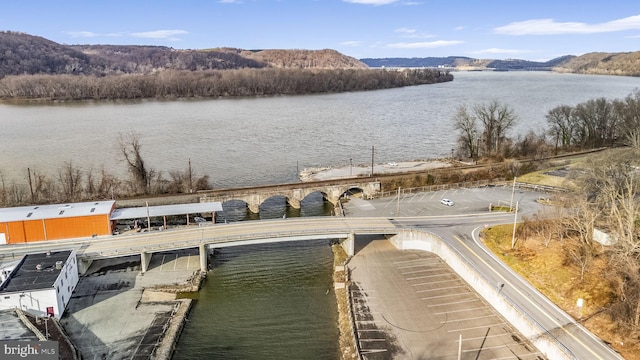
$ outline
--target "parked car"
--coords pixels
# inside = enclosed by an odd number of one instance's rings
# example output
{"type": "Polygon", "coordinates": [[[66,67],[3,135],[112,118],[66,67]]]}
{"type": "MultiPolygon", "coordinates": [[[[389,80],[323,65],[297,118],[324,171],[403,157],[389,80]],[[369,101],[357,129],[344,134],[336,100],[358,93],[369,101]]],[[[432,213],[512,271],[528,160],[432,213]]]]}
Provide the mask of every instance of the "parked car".
{"type": "Polygon", "coordinates": [[[454,204],[454,202],[452,200],[448,199],[444,198],[446,199],[441,199],[440,203],[447,206],[453,206],[454,204]]]}

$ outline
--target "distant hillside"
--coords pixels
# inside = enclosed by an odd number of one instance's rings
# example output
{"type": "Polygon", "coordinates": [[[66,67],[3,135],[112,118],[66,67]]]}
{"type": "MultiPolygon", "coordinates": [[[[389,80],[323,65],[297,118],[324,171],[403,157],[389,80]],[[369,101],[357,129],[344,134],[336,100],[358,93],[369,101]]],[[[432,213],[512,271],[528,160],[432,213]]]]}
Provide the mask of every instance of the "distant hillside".
{"type": "Polygon", "coordinates": [[[565,56],[545,62],[539,62],[516,59],[501,60],[483,59],[477,59],[466,57],[461,57],[451,56],[449,57],[404,58],[369,58],[361,59],[361,61],[371,67],[430,67],[453,68],[465,70],[550,70],[554,67],[567,61],[574,56],[565,56]]]}
{"type": "Polygon", "coordinates": [[[640,76],[640,51],[635,52],[621,53],[605,53],[597,52],[585,54],[581,56],[576,57],[565,63],[557,65],[553,70],[560,72],[565,72],[587,74],[614,75],[633,76],[640,76]]]}
{"type": "Polygon", "coordinates": [[[467,57],[459,57],[451,56],[449,57],[437,57],[415,58],[364,58],[359,60],[370,67],[387,67],[391,68],[398,67],[455,67],[461,64],[466,64],[475,60],[467,57]]]}
{"type": "Polygon", "coordinates": [[[53,75],[70,74],[100,75],[119,74],[148,74],[162,69],[179,70],[202,70],[225,69],[260,68],[268,67],[292,69],[301,68],[341,69],[352,68],[367,68],[365,64],[354,58],[346,56],[334,50],[249,50],[226,48],[199,50],[181,50],[160,46],[82,45],[62,45],[44,38],[23,33],[6,31],[0,33],[0,78],[9,75],[36,74],[49,74],[53,75]]]}

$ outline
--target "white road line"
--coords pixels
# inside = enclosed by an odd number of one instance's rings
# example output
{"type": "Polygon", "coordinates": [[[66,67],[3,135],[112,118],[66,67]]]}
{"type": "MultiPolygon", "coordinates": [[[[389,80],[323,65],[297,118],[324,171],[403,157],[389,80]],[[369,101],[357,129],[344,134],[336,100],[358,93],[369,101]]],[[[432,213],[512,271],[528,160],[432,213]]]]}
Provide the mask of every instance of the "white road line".
{"type": "Polygon", "coordinates": [[[450,330],[446,331],[450,333],[453,332],[467,331],[481,329],[486,329],[491,327],[505,325],[504,321],[500,323],[492,324],[488,325],[478,326],[477,327],[463,328],[450,330]]]}
{"type": "MultiPolygon", "coordinates": [[[[447,282],[452,282],[456,280],[441,280],[439,281],[435,281],[423,283],[415,284],[410,285],[412,286],[423,286],[440,283],[447,282]]],[[[458,282],[460,283],[459,280],[458,282]]]]}
{"type": "Polygon", "coordinates": [[[445,273],[443,274],[429,275],[416,277],[404,279],[408,281],[420,279],[427,278],[442,276],[453,276],[453,274],[449,273],[445,273]]]}
{"type": "Polygon", "coordinates": [[[486,318],[495,317],[499,317],[495,314],[489,314],[491,315],[486,315],[482,316],[474,317],[459,319],[449,319],[445,321],[441,321],[440,323],[442,324],[447,323],[459,322],[473,320],[481,319],[486,318]]]}
{"type": "Polygon", "coordinates": [[[429,307],[433,307],[448,306],[456,304],[468,303],[469,302],[482,301],[478,298],[473,298],[475,299],[468,299],[455,302],[450,302],[439,304],[433,304],[427,306],[429,307]]]}
{"type": "Polygon", "coordinates": [[[491,308],[487,306],[482,306],[484,307],[480,307],[465,309],[457,310],[441,312],[434,313],[434,315],[438,315],[455,313],[462,312],[479,310],[486,309],[491,309],[491,308]]]}
{"type": "Polygon", "coordinates": [[[431,269],[427,269],[415,271],[407,272],[402,272],[401,275],[406,275],[419,273],[435,271],[442,271],[446,269],[444,269],[439,267],[437,268],[431,269]]]}
{"type": "MultiPolygon", "coordinates": [[[[459,285],[461,286],[456,286],[440,288],[430,289],[418,290],[415,292],[419,293],[422,293],[427,292],[444,290],[451,289],[462,288],[466,288],[466,285],[459,285]]],[[[465,293],[462,294],[466,294],[466,291],[465,293]]]]}
{"type": "Polygon", "coordinates": [[[421,298],[421,300],[429,300],[434,299],[447,297],[464,295],[469,294],[473,294],[471,293],[453,293],[455,294],[450,294],[435,296],[431,297],[421,298]]]}

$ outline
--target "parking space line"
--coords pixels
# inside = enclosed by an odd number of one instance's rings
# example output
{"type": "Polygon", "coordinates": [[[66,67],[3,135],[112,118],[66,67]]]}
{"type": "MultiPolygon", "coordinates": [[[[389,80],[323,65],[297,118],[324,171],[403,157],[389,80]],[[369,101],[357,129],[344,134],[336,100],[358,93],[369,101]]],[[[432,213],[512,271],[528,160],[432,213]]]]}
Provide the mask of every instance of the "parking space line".
{"type": "Polygon", "coordinates": [[[448,279],[446,280],[435,281],[423,283],[413,284],[410,286],[422,286],[434,284],[446,282],[451,282],[456,280],[450,280],[448,279]]]}
{"type": "Polygon", "coordinates": [[[420,293],[433,291],[437,291],[450,289],[463,288],[467,286],[465,285],[461,285],[459,286],[454,286],[441,288],[431,289],[418,290],[415,292],[420,293]]]}
{"type": "MultiPolygon", "coordinates": [[[[417,265],[412,265],[397,267],[398,270],[405,269],[413,268],[424,267],[428,265],[419,264],[415,264],[417,265]]],[[[432,268],[431,271],[436,270],[445,270],[443,267],[439,266],[440,267],[432,268]]]]}
{"type": "MultiPolygon", "coordinates": [[[[463,353],[468,352],[475,352],[492,349],[499,349],[508,348],[509,346],[505,344],[501,345],[485,347],[478,348],[468,349],[462,351],[463,353]]],[[[518,357],[511,357],[515,359],[521,359],[518,357]]]]}
{"type": "Polygon", "coordinates": [[[427,269],[414,271],[406,272],[402,272],[401,275],[406,275],[420,273],[436,271],[440,271],[445,270],[442,268],[435,268],[431,269],[427,269]]]}
{"type": "Polygon", "coordinates": [[[165,259],[166,255],[163,255],[162,258],[159,271],[162,271],[163,265],[164,267],[165,259]]]}
{"type": "Polygon", "coordinates": [[[479,298],[476,298],[472,299],[468,299],[455,302],[450,302],[438,304],[433,304],[427,306],[429,307],[449,306],[451,306],[450,305],[466,303],[470,302],[481,301],[479,298]]]}
{"type": "Polygon", "coordinates": [[[457,322],[465,321],[474,320],[492,317],[497,317],[497,315],[493,314],[489,314],[491,315],[487,315],[475,317],[466,318],[458,319],[448,319],[445,321],[441,321],[440,324],[457,322]]]}
{"type": "Polygon", "coordinates": [[[434,315],[438,315],[455,313],[462,312],[479,310],[486,309],[491,309],[491,308],[487,306],[483,306],[483,307],[472,308],[456,310],[441,312],[434,313],[434,315]]]}
{"type": "Polygon", "coordinates": [[[427,300],[441,298],[454,296],[458,296],[467,294],[471,294],[473,293],[466,292],[464,293],[458,293],[448,294],[436,296],[431,297],[421,298],[421,300],[427,300]]]}
{"type": "Polygon", "coordinates": [[[472,330],[485,329],[496,326],[500,326],[506,324],[503,322],[495,324],[487,325],[486,325],[474,327],[466,328],[455,329],[449,330],[446,332],[453,333],[451,332],[467,331],[472,330]]]}
{"type": "Polygon", "coordinates": [[[436,259],[422,258],[418,258],[420,259],[415,259],[398,261],[391,263],[394,264],[394,265],[406,263],[421,262],[428,260],[433,262],[427,263],[430,264],[440,264],[441,262],[436,259]]]}
{"type": "Polygon", "coordinates": [[[453,274],[449,273],[446,273],[442,274],[428,275],[416,277],[404,279],[407,280],[407,281],[420,279],[427,278],[442,276],[453,276],[453,274]]]}
{"type": "Polygon", "coordinates": [[[487,338],[503,337],[506,336],[510,337],[513,335],[505,331],[505,333],[491,335],[475,337],[463,338],[463,342],[466,341],[470,341],[479,340],[487,338]]]}

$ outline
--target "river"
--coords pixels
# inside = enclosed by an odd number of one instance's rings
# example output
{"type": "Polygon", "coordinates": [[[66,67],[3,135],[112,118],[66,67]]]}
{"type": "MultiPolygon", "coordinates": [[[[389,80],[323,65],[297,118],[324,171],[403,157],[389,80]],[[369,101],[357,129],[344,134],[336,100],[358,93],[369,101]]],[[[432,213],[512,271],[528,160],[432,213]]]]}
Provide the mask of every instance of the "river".
{"type": "Polygon", "coordinates": [[[231,99],[118,102],[78,102],[30,105],[0,104],[0,172],[7,184],[14,182],[26,185],[27,167],[57,180],[59,169],[68,161],[85,171],[93,170],[97,176],[101,168],[122,177],[126,176],[126,167],[117,147],[120,134],[138,133],[147,166],[163,173],[166,179],[170,171],[187,170],[189,158],[197,175],[209,175],[213,188],[227,188],[298,181],[298,172],[306,167],[358,165],[370,164],[373,146],[375,163],[396,162],[447,156],[454,146],[456,135],[452,128],[452,117],[459,105],[471,106],[496,99],[513,108],[519,120],[510,135],[524,134],[530,130],[540,132],[545,128],[547,111],[558,105],[574,105],[597,97],[624,98],[640,85],[638,78],[590,75],[559,74],[546,72],[455,72],[453,82],[368,92],[231,99]]]}
{"type": "MultiPolygon", "coordinates": [[[[471,106],[496,99],[513,108],[519,120],[511,135],[544,131],[546,112],[558,105],[574,105],[595,98],[624,98],[640,85],[638,78],[535,72],[456,72],[454,82],[369,92],[232,99],[122,102],[84,102],[26,105],[0,104],[0,170],[5,181],[26,184],[26,167],[56,178],[59,168],[67,161],[85,170],[105,168],[109,172],[124,176],[126,170],[117,148],[119,134],[134,132],[140,135],[143,156],[149,166],[159,171],[186,170],[189,160],[198,175],[209,174],[213,187],[224,188],[292,182],[298,181],[298,171],[305,167],[336,166],[370,164],[372,146],[376,163],[447,157],[456,142],[451,120],[457,106],[471,106]]],[[[336,359],[338,355],[337,319],[335,298],[331,290],[331,251],[326,240],[310,244],[299,242],[224,249],[219,253],[177,346],[174,359],[336,359]]],[[[245,207],[225,208],[224,217],[230,221],[260,218],[327,215],[330,209],[320,196],[306,198],[300,211],[287,208],[284,199],[278,199],[260,214],[247,214],[245,207]]]]}

